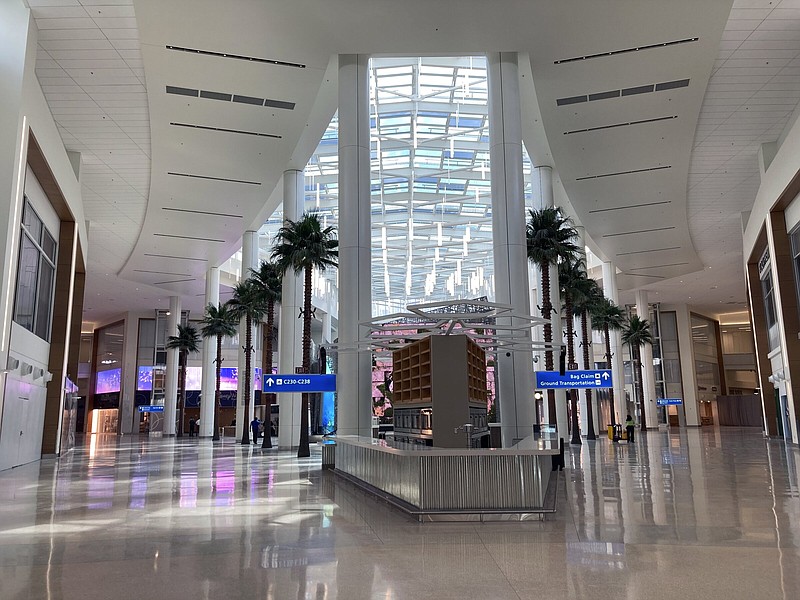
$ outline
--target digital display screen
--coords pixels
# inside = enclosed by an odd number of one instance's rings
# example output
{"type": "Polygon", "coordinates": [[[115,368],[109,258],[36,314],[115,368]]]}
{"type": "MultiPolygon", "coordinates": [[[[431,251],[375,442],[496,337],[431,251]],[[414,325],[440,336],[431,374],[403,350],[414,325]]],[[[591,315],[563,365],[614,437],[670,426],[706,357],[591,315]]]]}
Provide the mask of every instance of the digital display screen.
{"type": "Polygon", "coordinates": [[[153,381],[153,366],[139,366],[137,374],[137,391],[152,391],[153,381]]]}
{"type": "MultiPolygon", "coordinates": [[[[220,387],[221,391],[236,391],[238,382],[238,371],[236,367],[223,367],[221,370],[221,380],[220,387]]],[[[153,388],[153,366],[139,366],[137,376],[137,391],[151,391],[153,388]]],[[[198,391],[202,389],[202,367],[192,366],[186,368],[186,387],[187,391],[198,391]]],[[[254,390],[261,390],[261,368],[254,368],[254,390]]],[[[108,391],[119,391],[119,375],[120,369],[116,369],[117,373],[117,389],[108,391]]],[[[100,378],[101,373],[98,373],[98,383],[100,378]]],[[[113,371],[104,371],[103,373],[110,373],[113,371]]],[[[104,393],[99,391],[99,382],[97,393],[104,393]]]]}
{"type": "Polygon", "coordinates": [[[121,368],[108,370],[96,372],[96,382],[95,393],[99,394],[119,392],[121,388],[121,368]]]}

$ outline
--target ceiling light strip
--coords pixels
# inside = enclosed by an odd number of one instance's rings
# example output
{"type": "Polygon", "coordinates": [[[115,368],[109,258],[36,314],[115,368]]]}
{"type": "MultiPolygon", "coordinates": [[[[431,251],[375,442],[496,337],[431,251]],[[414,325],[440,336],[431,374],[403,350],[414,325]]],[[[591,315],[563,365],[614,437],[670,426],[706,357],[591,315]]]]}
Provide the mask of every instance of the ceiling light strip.
{"type": "Polygon", "coordinates": [[[672,168],[670,164],[666,166],[662,166],[647,168],[626,171],[609,173],[588,176],[576,178],[576,181],[580,181],[603,178],[622,175],[641,173],[663,170],[672,168]]]}
{"type": "Polygon", "coordinates": [[[667,277],[661,276],[644,274],[630,273],[625,273],[625,275],[637,277],[653,278],[658,279],[664,279],[667,277]]]}
{"type": "Polygon", "coordinates": [[[658,201],[660,202],[644,203],[617,207],[598,209],[588,211],[590,214],[622,210],[660,205],[669,204],[672,202],[670,201],[658,201]]]}
{"type": "Polygon", "coordinates": [[[173,172],[167,172],[168,175],[192,178],[226,182],[239,183],[251,185],[261,185],[261,183],[252,181],[224,178],[209,176],[205,176],[194,174],[181,173],[173,172]]]}
{"type": "Polygon", "coordinates": [[[179,273],[169,272],[158,271],[152,270],[148,270],[134,269],[133,272],[144,273],[169,275],[183,277],[189,277],[192,275],[190,274],[179,273]]]}
{"type": "Polygon", "coordinates": [[[673,263],[657,265],[652,266],[640,267],[631,268],[630,270],[639,270],[652,269],[669,267],[678,266],[688,265],[690,262],[679,262],[677,263],[673,263]]]}
{"type": "Polygon", "coordinates": [[[282,66],[302,69],[307,68],[305,64],[280,60],[274,59],[268,59],[244,55],[189,48],[170,45],[166,45],[166,49],[176,51],[209,56],[247,61],[252,62],[269,64],[277,66],[282,66]]]}
{"type": "Polygon", "coordinates": [[[162,210],[169,211],[213,216],[232,218],[243,218],[243,215],[239,215],[206,211],[187,209],[168,207],[162,207],[162,210]]]}
{"type": "Polygon", "coordinates": [[[699,41],[699,37],[693,37],[691,38],[684,38],[661,43],[657,43],[611,51],[580,56],[565,59],[555,60],[554,63],[556,65],[582,61],[597,58],[609,57],[629,53],[637,52],[645,50],[662,48],[699,41]]]}
{"type": "Polygon", "coordinates": [[[194,281],[194,278],[190,279],[184,279],[165,281],[159,282],[155,282],[150,285],[159,285],[172,284],[177,283],[190,282],[194,281]]]}
{"type": "Polygon", "coordinates": [[[673,115],[671,116],[667,116],[655,118],[619,123],[569,131],[564,132],[564,135],[569,135],[579,133],[589,132],[635,125],[651,123],[669,120],[677,119],[678,115],[673,115]]]}
{"type": "Polygon", "coordinates": [[[192,236],[188,236],[173,234],[154,233],[153,236],[159,237],[163,237],[181,239],[195,240],[200,241],[205,241],[219,243],[225,243],[225,240],[209,238],[205,238],[192,236]]]}
{"type": "Polygon", "coordinates": [[[675,226],[670,226],[668,227],[654,228],[650,229],[640,230],[610,234],[606,234],[602,236],[603,238],[614,237],[629,235],[647,233],[677,229],[675,226]]]}
{"type": "Polygon", "coordinates": [[[247,135],[265,137],[277,139],[282,139],[283,136],[279,135],[259,132],[255,132],[218,127],[206,126],[193,124],[174,122],[170,122],[171,126],[183,127],[204,130],[223,132],[247,135]]]}
{"type": "Polygon", "coordinates": [[[194,257],[185,257],[179,256],[158,254],[152,253],[144,253],[144,256],[152,257],[157,258],[161,258],[192,261],[208,262],[208,260],[206,259],[194,257]]]}
{"type": "Polygon", "coordinates": [[[651,249],[645,250],[633,251],[621,253],[617,253],[616,256],[623,256],[639,254],[646,253],[658,252],[663,251],[678,250],[682,247],[666,247],[664,248],[651,249]]]}

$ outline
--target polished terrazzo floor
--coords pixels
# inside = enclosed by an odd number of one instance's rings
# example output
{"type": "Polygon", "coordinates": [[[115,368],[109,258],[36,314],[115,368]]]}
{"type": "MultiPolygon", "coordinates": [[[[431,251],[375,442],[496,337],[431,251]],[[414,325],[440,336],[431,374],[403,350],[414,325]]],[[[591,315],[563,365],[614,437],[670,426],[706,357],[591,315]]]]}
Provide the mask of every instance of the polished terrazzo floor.
{"type": "Polygon", "coordinates": [[[678,433],[650,432],[631,447],[601,440],[570,450],[559,495],[558,514],[543,522],[445,523],[420,524],[320,470],[319,453],[301,461],[286,453],[192,439],[158,440],[98,436],[63,459],[44,461],[0,473],[0,599],[299,599],[539,599],[583,598],[668,599],[800,599],[800,453],[749,429],[705,429],[678,433]]]}

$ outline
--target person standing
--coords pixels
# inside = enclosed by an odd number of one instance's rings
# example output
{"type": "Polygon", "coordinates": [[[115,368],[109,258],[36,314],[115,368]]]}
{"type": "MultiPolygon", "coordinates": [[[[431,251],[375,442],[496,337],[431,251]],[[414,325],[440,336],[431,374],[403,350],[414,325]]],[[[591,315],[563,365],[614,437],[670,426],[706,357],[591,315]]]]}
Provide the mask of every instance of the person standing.
{"type": "Polygon", "coordinates": [[[632,416],[628,413],[625,424],[627,436],[628,443],[634,443],[634,436],[635,424],[632,416]]]}
{"type": "Polygon", "coordinates": [[[188,425],[189,433],[189,437],[193,437],[195,434],[195,419],[190,417],[188,425]]]}
{"type": "Polygon", "coordinates": [[[260,423],[259,419],[255,416],[250,425],[252,433],[253,443],[257,443],[259,435],[260,423]]]}

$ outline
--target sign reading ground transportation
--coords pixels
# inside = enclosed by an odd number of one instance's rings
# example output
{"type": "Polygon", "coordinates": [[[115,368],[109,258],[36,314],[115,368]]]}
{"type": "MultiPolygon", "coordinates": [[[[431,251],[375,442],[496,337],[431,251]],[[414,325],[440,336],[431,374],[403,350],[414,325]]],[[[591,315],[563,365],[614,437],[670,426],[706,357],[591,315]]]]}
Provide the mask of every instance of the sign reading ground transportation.
{"type": "Polygon", "coordinates": [[[265,375],[263,383],[263,391],[268,393],[301,392],[311,393],[316,392],[331,392],[336,391],[336,374],[298,374],[285,375],[279,374],[277,375],[265,375]]]}
{"type": "Polygon", "coordinates": [[[656,401],[657,406],[661,406],[680,405],[683,403],[681,398],[657,398],[656,401]]]}
{"type": "Polygon", "coordinates": [[[140,413],[151,412],[164,412],[164,405],[142,405],[137,408],[140,413]]]}
{"type": "Polygon", "coordinates": [[[577,388],[581,389],[586,388],[613,388],[611,370],[576,370],[574,371],[566,371],[563,375],[556,371],[536,371],[536,389],[577,388]]]}

